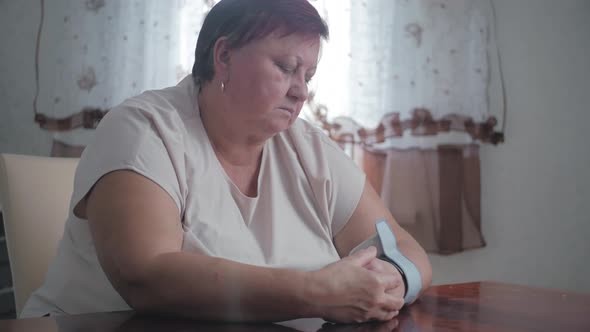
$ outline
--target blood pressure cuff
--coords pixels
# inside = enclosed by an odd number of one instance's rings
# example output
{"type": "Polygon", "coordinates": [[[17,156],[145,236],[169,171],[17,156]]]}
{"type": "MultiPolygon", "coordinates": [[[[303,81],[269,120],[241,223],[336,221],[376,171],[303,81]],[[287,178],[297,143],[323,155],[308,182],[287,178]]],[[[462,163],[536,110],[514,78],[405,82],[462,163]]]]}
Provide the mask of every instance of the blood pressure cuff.
{"type": "Polygon", "coordinates": [[[363,242],[354,248],[349,254],[353,254],[358,251],[373,246],[377,248],[377,257],[391,263],[401,273],[406,288],[406,292],[404,298],[404,304],[412,304],[417,298],[421,290],[422,284],[421,275],[415,264],[401,253],[398,248],[395,236],[388,224],[386,220],[379,220],[376,224],[376,228],[377,234],[373,237],[363,242]]]}

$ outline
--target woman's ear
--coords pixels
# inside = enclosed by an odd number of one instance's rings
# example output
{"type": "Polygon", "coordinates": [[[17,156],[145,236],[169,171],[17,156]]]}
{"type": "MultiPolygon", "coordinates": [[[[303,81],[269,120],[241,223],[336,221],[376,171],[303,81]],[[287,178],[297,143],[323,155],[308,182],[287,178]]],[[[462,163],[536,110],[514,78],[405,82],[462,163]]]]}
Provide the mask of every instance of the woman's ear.
{"type": "Polygon", "coordinates": [[[228,75],[230,59],[230,52],[229,45],[227,37],[220,37],[215,43],[213,49],[213,65],[215,72],[221,76],[219,77],[227,77],[228,75]]]}

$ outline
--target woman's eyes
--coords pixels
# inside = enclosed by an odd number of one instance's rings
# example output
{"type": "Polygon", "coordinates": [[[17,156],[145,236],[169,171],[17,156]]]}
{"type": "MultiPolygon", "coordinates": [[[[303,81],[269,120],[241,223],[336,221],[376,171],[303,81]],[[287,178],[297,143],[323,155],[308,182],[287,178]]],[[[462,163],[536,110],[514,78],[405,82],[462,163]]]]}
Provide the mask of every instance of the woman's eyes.
{"type": "MultiPolygon", "coordinates": [[[[283,73],[291,75],[292,74],[296,72],[297,68],[296,66],[293,66],[278,62],[276,64],[283,73]]],[[[305,80],[305,82],[308,83],[311,81],[312,77],[307,77],[306,75],[305,80]]]]}
{"type": "Polygon", "coordinates": [[[295,72],[296,69],[297,68],[286,64],[281,63],[277,63],[277,65],[281,70],[282,71],[287,74],[291,74],[295,72]]]}

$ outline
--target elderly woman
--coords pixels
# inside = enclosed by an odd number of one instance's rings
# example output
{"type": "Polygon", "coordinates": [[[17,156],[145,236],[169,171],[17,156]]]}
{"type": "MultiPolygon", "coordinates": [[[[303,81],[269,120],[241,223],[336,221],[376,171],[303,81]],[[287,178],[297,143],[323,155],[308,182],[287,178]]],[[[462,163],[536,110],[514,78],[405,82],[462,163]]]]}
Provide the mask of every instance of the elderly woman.
{"type": "Polygon", "coordinates": [[[222,0],[207,15],[198,40],[193,74],[171,88],[143,93],[112,109],[98,127],[95,141],[85,149],[76,173],[70,212],[56,259],[51,266],[43,286],[34,293],[26,305],[22,316],[128,310],[212,320],[241,321],[274,321],[316,316],[336,322],[356,322],[393,319],[402,307],[409,283],[419,281],[418,290],[430,286],[431,270],[425,251],[399,226],[355,164],[325,134],[297,117],[308,95],[307,83],[315,73],[322,38],[327,38],[329,30],[315,9],[305,0],[222,0]],[[418,276],[406,276],[395,261],[378,257],[375,245],[350,253],[353,248],[375,235],[375,220],[385,219],[396,237],[398,250],[415,266],[418,276]]]}

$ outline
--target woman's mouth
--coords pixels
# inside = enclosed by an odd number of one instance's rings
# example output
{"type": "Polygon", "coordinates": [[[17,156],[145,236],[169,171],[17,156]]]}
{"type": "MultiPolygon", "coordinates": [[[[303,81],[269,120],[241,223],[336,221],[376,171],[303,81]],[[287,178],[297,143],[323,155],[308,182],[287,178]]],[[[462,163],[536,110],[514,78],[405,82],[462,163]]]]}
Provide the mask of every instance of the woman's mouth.
{"type": "Polygon", "coordinates": [[[282,107],[279,108],[279,109],[288,113],[291,115],[295,114],[295,110],[290,108],[282,107]]]}

